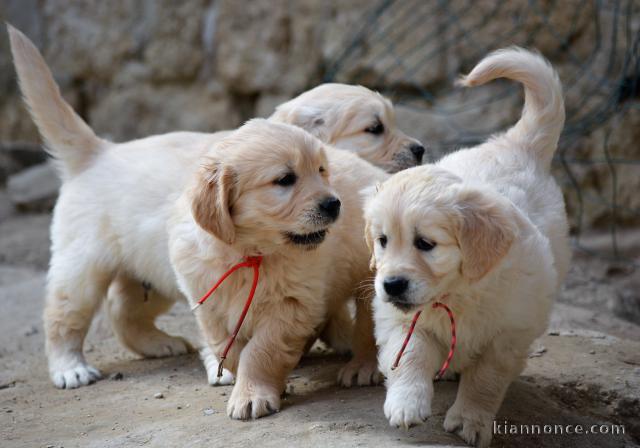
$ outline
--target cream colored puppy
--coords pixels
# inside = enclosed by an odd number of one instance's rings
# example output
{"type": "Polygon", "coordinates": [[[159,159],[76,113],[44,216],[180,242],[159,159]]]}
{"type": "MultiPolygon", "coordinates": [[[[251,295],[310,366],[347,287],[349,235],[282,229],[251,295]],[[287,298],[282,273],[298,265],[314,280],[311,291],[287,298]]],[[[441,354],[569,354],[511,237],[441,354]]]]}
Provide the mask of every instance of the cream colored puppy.
{"type": "MultiPolygon", "coordinates": [[[[100,375],[86,364],[82,355],[82,343],[88,322],[101,301],[104,288],[109,288],[107,307],[116,334],[122,343],[137,354],[153,357],[184,353],[192,349],[184,338],[166,334],[155,326],[155,318],[168,310],[182,295],[167,272],[157,277],[147,274],[167,268],[161,254],[164,228],[154,225],[163,220],[167,205],[180,191],[198,165],[201,156],[231,132],[208,134],[185,132],[166,134],[117,145],[98,138],[63,100],[47,66],[37,50],[23,34],[9,27],[12,50],[22,90],[51,153],[56,157],[64,183],[53,223],[53,255],[46,319],[51,376],[57,386],[71,388],[88,384],[100,375]],[[112,232],[116,220],[120,226],[125,218],[142,223],[140,231],[131,231],[141,244],[125,244],[121,250],[135,262],[131,269],[109,259],[104,262],[110,269],[98,269],[89,263],[86,268],[95,271],[94,277],[87,277],[83,266],[67,267],[71,256],[60,255],[80,224],[63,224],[66,214],[84,214],[80,210],[86,206],[89,216],[100,215],[100,210],[94,210],[93,200],[82,195],[99,195],[95,202],[106,207],[109,200],[116,200],[134,209],[120,218],[103,217],[96,228],[86,232],[78,232],[78,241],[73,243],[78,251],[86,250],[99,258],[101,246],[110,237],[123,244],[112,232]],[[79,282],[96,277],[101,281],[81,285],[78,292],[84,302],[69,307],[69,313],[60,310],[60,303],[74,302],[64,294],[68,285],[59,288],[54,284],[79,282]],[[92,188],[91,175],[113,191],[110,195],[92,188]],[[139,248],[159,243],[159,252],[150,255],[139,248]],[[56,323],[77,317],[78,323],[56,323]],[[76,330],[67,332],[68,324],[76,330]],[[148,214],[150,206],[155,212],[148,214]]],[[[377,94],[361,87],[330,84],[321,86],[281,106],[271,120],[293,122],[332,142],[344,145],[353,152],[362,149],[360,156],[393,170],[421,161],[424,149],[418,142],[401,133],[395,126],[393,111],[389,102],[377,94]]],[[[355,339],[352,345],[353,328],[344,297],[335,294],[330,298],[322,333],[324,339],[339,350],[353,349],[355,357],[341,372],[340,381],[348,385],[355,376],[359,385],[378,381],[371,317],[368,300],[358,300],[355,339]]],[[[357,260],[334,264],[343,272],[358,273],[343,286],[360,280],[361,238],[354,237],[341,252],[348,256],[355,256],[357,260]]],[[[383,173],[357,161],[352,165],[361,171],[349,173],[355,182],[381,180],[383,173]]],[[[202,354],[211,383],[217,383],[217,357],[206,347],[202,354]]],[[[233,379],[227,371],[222,382],[227,383],[233,379]]],[[[354,223],[354,236],[360,232],[354,223]]],[[[356,297],[365,297],[361,290],[356,297]]]]}
{"type": "MultiPolygon", "coordinates": [[[[248,255],[264,255],[256,297],[238,337],[227,358],[224,382],[236,374],[236,382],[228,404],[229,416],[240,419],[256,418],[278,410],[287,375],[297,363],[308,340],[326,318],[328,298],[338,298],[343,302],[358,292],[357,286],[369,276],[368,251],[362,235],[364,224],[359,189],[386,178],[386,173],[348,152],[331,149],[303,130],[288,125],[251,122],[216,146],[203,157],[198,175],[178,201],[169,225],[169,243],[171,259],[182,291],[193,304],[231,266],[248,255]]],[[[253,274],[249,269],[234,274],[196,314],[211,355],[221,352],[235,326],[248,294],[253,274]]],[[[208,369],[217,371],[217,359],[213,358],[208,369]]]]}
{"type": "Polygon", "coordinates": [[[493,53],[480,62],[461,82],[467,86],[481,85],[500,76],[524,83],[525,104],[522,116],[514,127],[477,147],[457,151],[433,165],[414,168],[393,176],[381,186],[366,208],[367,232],[377,270],[374,305],[377,342],[380,346],[379,366],[387,378],[387,394],[383,410],[391,425],[407,427],[420,423],[430,416],[433,391],[432,378],[446,357],[451,339],[449,320],[447,314],[429,306],[438,299],[449,305],[456,317],[458,342],[450,369],[462,373],[457,398],[447,413],[444,426],[447,431],[456,432],[468,443],[484,447],[490,444],[493,420],[509,385],[525,367],[529,345],[545,330],[552,303],[569,266],[568,225],[561,191],[549,173],[550,165],[565,119],[561,85],[555,72],[540,55],[512,47],[493,53]],[[397,369],[391,367],[405,337],[409,323],[417,309],[424,309],[408,347],[397,369]]]}
{"type": "Polygon", "coordinates": [[[422,164],[424,156],[431,159],[431,153],[425,154],[425,147],[417,140],[407,136],[397,127],[393,105],[387,98],[362,86],[329,83],[318,86],[279,106],[269,119],[298,126],[310,132],[324,142],[341,149],[350,151],[390,173],[396,172],[413,166],[422,164]]]}

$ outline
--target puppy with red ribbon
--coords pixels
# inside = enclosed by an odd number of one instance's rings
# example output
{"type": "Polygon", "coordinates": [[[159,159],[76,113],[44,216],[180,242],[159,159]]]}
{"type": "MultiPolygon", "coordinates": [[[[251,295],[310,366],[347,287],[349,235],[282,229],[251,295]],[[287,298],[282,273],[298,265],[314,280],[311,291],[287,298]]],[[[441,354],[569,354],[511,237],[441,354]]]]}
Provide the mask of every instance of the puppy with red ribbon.
{"type": "MultiPolygon", "coordinates": [[[[346,301],[360,292],[358,286],[370,276],[367,247],[362,237],[364,223],[360,190],[389,177],[386,173],[352,154],[329,147],[305,131],[288,125],[252,120],[210,148],[201,160],[200,168],[176,203],[168,228],[170,259],[182,292],[191,302],[206,348],[202,353],[211,384],[235,384],[228,403],[228,415],[235,419],[257,418],[279,410],[287,376],[298,362],[308,342],[326,322],[330,300],[346,301]]],[[[367,351],[366,366],[372,373],[377,372],[375,350],[367,351]]]]}
{"type": "Polygon", "coordinates": [[[510,384],[524,368],[531,343],[544,332],[553,301],[569,266],[568,227],[562,192],[550,174],[550,166],[564,122],[564,110],[561,86],[554,69],[538,54],[511,47],[486,56],[461,82],[464,86],[476,86],[502,76],[520,82],[525,88],[525,106],[520,120],[510,129],[479,146],[454,152],[435,164],[412,168],[393,176],[377,188],[365,207],[367,236],[376,270],[374,309],[380,368],[387,378],[384,412],[391,425],[407,428],[421,423],[431,415],[434,374],[438,379],[446,368],[461,374],[457,398],[446,414],[444,430],[459,434],[468,444],[487,447],[492,439],[492,423],[510,384]]]}

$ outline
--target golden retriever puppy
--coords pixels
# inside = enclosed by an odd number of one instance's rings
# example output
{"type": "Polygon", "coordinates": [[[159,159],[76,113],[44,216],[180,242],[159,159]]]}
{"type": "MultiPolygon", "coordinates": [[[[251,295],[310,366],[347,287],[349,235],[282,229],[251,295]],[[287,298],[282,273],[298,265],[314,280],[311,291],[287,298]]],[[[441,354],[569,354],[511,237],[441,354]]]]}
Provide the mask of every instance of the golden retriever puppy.
{"type": "MultiPolygon", "coordinates": [[[[298,126],[308,131],[324,142],[341,149],[348,150],[388,172],[393,173],[422,163],[426,148],[417,140],[407,136],[397,127],[393,105],[387,98],[362,86],[329,83],[318,86],[279,106],[269,119],[298,126]]],[[[427,158],[431,159],[431,154],[426,154],[427,158]]]]}
{"type": "Polygon", "coordinates": [[[379,366],[388,379],[384,412],[391,425],[407,427],[420,423],[430,416],[433,391],[432,379],[447,355],[451,338],[449,318],[446,313],[429,307],[434,301],[442,301],[450,307],[456,317],[457,345],[450,368],[461,375],[457,398],[447,413],[444,424],[446,431],[457,432],[467,443],[485,447],[490,444],[492,423],[509,385],[524,369],[530,344],[545,331],[552,303],[569,266],[568,225],[561,191],[550,174],[550,165],[564,122],[564,107],[560,81],[551,66],[540,55],[516,48],[494,52],[481,61],[461,82],[464,86],[477,86],[499,77],[516,80],[524,84],[525,104],[521,119],[507,132],[494,136],[482,145],[450,154],[434,165],[413,168],[393,176],[381,186],[366,206],[367,238],[373,250],[373,262],[377,268],[374,305],[376,338],[380,347],[379,366]],[[391,369],[414,313],[424,309],[398,369],[391,369]]]}
{"type": "MultiPolygon", "coordinates": [[[[87,363],[82,353],[83,341],[94,314],[110,287],[123,288],[125,297],[135,285],[124,282],[113,284],[113,279],[140,279],[153,285],[155,296],[145,303],[142,285],[138,284],[136,300],[115,302],[109,306],[121,339],[146,354],[161,355],[187,351],[187,342],[157,330],[153,319],[186,293],[191,301],[202,293],[199,286],[211,284],[229,260],[235,264],[237,254],[258,253],[264,255],[262,278],[254,306],[228,362],[232,371],[238,370],[238,387],[230,403],[230,415],[237,418],[258,417],[278,407],[283,380],[307,341],[327,317],[328,296],[343,304],[350,296],[360,297],[356,286],[369,275],[368,252],[362,234],[364,226],[359,190],[388,176],[385,172],[351,153],[327,147],[299,127],[262,120],[253,121],[226,136],[183,132],[151,137],[120,144],[101,140],[64,100],[39,52],[23,34],[10,27],[11,46],[22,90],[49,152],[55,157],[63,183],[52,221],[52,256],[48,279],[44,321],[50,375],[56,387],[73,388],[91,383],[100,377],[99,371],[87,363]]],[[[239,273],[197,315],[211,354],[208,361],[215,362],[220,337],[228,332],[228,323],[211,316],[211,308],[234,320],[237,302],[229,299],[244,294],[243,274],[239,273]]]]}
{"type": "MultiPolygon", "coordinates": [[[[171,261],[183,293],[193,303],[231,266],[246,256],[262,255],[261,275],[253,305],[228,356],[220,383],[229,383],[235,374],[236,382],[228,404],[228,416],[239,419],[256,418],[279,409],[286,378],[301,356],[308,340],[326,318],[328,298],[338,298],[343,302],[358,292],[357,286],[369,276],[368,251],[362,234],[364,227],[360,190],[387,177],[386,173],[350,153],[327,147],[305,131],[289,125],[252,121],[215,146],[201,160],[201,167],[195,179],[179,199],[169,224],[169,242],[171,261]]],[[[249,269],[234,274],[196,314],[210,354],[207,367],[210,372],[218,372],[218,360],[213,354],[221,353],[238,320],[250,288],[253,272],[249,269]]]]}

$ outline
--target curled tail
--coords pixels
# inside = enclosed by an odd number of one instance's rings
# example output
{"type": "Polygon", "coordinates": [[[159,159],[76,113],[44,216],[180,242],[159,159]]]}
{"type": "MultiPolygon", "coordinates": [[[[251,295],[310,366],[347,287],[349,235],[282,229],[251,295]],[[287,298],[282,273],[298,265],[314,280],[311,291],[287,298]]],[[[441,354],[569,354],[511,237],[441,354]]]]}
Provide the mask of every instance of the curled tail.
{"type": "Polygon", "coordinates": [[[106,142],[98,138],[89,126],[74,111],[67,102],[63,99],[50,71],[40,53],[31,41],[22,33],[10,25],[7,25],[15,67],[24,99],[37,126],[39,131],[45,142],[47,150],[58,162],[63,177],[69,177],[83,170],[94,156],[106,142]]]}
{"type": "Polygon", "coordinates": [[[549,169],[553,155],[556,149],[560,135],[564,125],[565,115],[564,103],[561,84],[558,75],[547,60],[539,54],[516,47],[512,47],[493,52],[480,61],[470,73],[459,81],[462,86],[478,86],[497,78],[508,78],[524,84],[525,98],[524,106],[520,120],[507,132],[506,137],[516,141],[531,151],[544,167],[549,169]]]}

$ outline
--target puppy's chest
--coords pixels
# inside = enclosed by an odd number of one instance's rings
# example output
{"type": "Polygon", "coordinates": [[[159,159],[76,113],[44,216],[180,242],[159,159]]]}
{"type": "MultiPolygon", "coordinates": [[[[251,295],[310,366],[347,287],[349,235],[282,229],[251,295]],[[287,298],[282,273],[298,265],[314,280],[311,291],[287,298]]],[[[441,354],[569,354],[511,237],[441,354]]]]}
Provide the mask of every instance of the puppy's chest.
{"type": "MultiPolygon", "coordinates": [[[[309,314],[310,317],[323,315],[326,306],[325,293],[325,283],[317,270],[307,268],[302,265],[271,263],[267,261],[260,266],[258,281],[250,312],[247,318],[252,321],[266,315],[285,311],[290,312],[292,308],[297,312],[309,314]]],[[[244,269],[240,272],[235,273],[220,287],[219,301],[212,311],[221,313],[232,319],[240,314],[248,298],[253,279],[253,269],[244,269]]]]}
{"type": "MultiPolygon", "coordinates": [[[[477,309],[466,309],[462,310],[454,305],[452,307],[455,323],[456,346],[452,366],[456,370],[463,367],[483,353],[491,342],[500,332],[498,318],[487,310],[477,309]]],[[[421,327],[435,338],[445,354],[450,347],[452,338],[452,326],[448,315],[444,310],[430,308],[423,313],[421,327]]]]}

